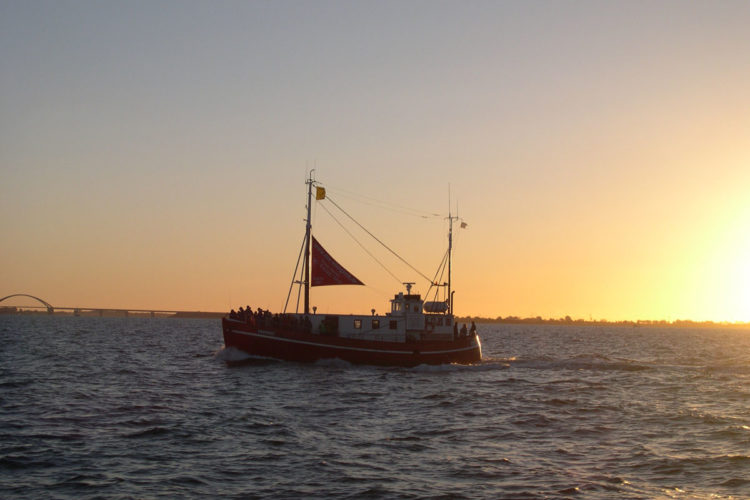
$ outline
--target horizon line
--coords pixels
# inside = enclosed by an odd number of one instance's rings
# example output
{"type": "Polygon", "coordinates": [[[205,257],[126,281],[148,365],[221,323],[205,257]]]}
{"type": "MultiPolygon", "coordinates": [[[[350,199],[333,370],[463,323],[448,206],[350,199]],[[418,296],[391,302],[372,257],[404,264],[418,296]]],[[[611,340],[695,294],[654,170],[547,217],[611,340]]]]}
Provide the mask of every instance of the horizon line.
{"type": "MultiPolygon", "coordinates": [[[[686,318],[670,319],[610,319],[606,318],[596,319],[573,318],[568,315],[558,318],[551,317],[545,318],[541,316],[519,316],[515,315],[501,316],[468,315],[454,314],[454,318],[472,320],[484,323],[524,323],[528,324],[539,323],[568,324],[618,324],[651,326],[666,325],[678,326],[685,325],[750,326],[750,321],[712,320],[698,320],[686,318]]],[[[131,311],[137,313],[149,312],[166,313],[193,313],[216,314],[229,314],[229,311],[213,311],[204,309],[182,310],[159,308],[133,308],[111,307],[59,307],[53,306],[53,309],[89,311],[97,310],[115,312],[131,311]]],[[[25,310],[29,311],[44,310],[46,306],[12,305],[0,305],[0,309],[15,309],[20,312],[25,310]]]]}

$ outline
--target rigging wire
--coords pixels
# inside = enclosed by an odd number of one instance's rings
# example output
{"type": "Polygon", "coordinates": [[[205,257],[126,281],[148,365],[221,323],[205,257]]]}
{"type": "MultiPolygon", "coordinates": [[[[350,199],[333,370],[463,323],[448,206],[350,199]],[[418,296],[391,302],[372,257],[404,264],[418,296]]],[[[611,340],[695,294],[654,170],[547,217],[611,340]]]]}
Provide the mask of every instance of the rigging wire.
{"type": "Polygon", "coordinates": [[[344,210],[327,195],[325,199],[331,203],[362,229],[364,231],[382,246],[390,252],[410,268],[418,274],[427,281],[431,282],[430,278],[410,264],[403,258],[363,226],[344,210]]]}
{"type": "Polygon", "coordinates": [[[428,297],[433,287],[435,287],[434,301],[437,301],[438,297],[439,289],[442,285],[440,283],[443,279],[443,278],[447,264],[448,256],[448,249],[446,252],[441,262],[436,271],[435,276],[432,283],[425,296],[428,297]],[[440,277],[438,281],[438,273],[440,277]]]}
{"type": "MultiPolygon", "coordinates": [[[[306,235],[303,239],[298,258],[293,275],[285,305],[284,304],[283,312],[286,313],[287,308],[291,294],[294,283],[295,285],[295,280],[304,249],[306,240],[306,235]]],[[[298,311],[299,307],[300,290],[298,287],[297,302],[297,308],[295,312],[298,311]]]]}
{"type": "Polygon", "coordinates": [[[395,212],[399,212],[408,215],[425,219],[436,218],[442,217],[442,214],[425,211],[390,202],[388,202],[365,195],[360,194],[345,190],[340,188],[327,186],[327,189],[348,198],[361,203],[387,209],[395,212]]]}
{"type": "Polygon", "coordinates": [[[387,272],[400,284],[404,282],[390,270],[368,250],[347,228],[335,217],[325,205],[320,205],[331,217],[352,239],[374,260],[387,272]]]}

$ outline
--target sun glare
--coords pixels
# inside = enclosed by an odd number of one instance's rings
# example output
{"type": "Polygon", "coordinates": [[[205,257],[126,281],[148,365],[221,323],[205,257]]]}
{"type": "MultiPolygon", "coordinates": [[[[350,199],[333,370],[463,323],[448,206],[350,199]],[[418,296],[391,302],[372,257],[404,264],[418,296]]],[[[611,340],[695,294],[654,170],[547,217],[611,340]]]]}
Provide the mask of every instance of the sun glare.
{"type": "Polygon", "coordinates": [[[750,322],[750,234],[747,230],[750,225],[750,208],[744,217],[735,217],[732,224],[728,227],[723,238],[718,242],[712,258],[712,265],[706,267],[703,283],[706,288],[702,294],[710,303],[708,313],[717,321],[742,322],[750,322]]]}
{"type": "Polygon", "coordinates": [[[734,274],[730,282],[732,285],[730,289],[730,313],[733,317],[727,319],[731,321],[735,321],[750,322],[750,233],[745,233],[745,239],[735,260],[734,265],[734,274]]]}

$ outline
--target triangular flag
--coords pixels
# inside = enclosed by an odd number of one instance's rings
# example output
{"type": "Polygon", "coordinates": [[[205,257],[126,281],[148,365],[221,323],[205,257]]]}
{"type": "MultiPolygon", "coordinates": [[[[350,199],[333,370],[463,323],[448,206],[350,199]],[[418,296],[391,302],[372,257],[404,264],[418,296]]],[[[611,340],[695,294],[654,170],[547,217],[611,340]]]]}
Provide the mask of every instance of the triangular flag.
{"type": "Polygon", "coordinates": [[[365,285],[336,261],[318,242],[313,236],[312,239],[312,247],[311,286],[344,285],[365,285]]]}

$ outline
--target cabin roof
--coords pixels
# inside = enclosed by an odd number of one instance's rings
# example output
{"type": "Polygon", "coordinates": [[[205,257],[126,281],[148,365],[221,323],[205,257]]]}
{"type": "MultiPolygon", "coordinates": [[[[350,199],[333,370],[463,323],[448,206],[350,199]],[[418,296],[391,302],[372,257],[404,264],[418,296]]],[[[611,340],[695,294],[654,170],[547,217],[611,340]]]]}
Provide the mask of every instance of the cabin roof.
{"type": "Polygon", "coordinates": [[[408,294],[400,295],[402,294],[397,294],[394,296],[394,300],[398,300],[398,299],[402,298],[406,300],[421,300],[421,295],[419,294],[408,294]]]}

